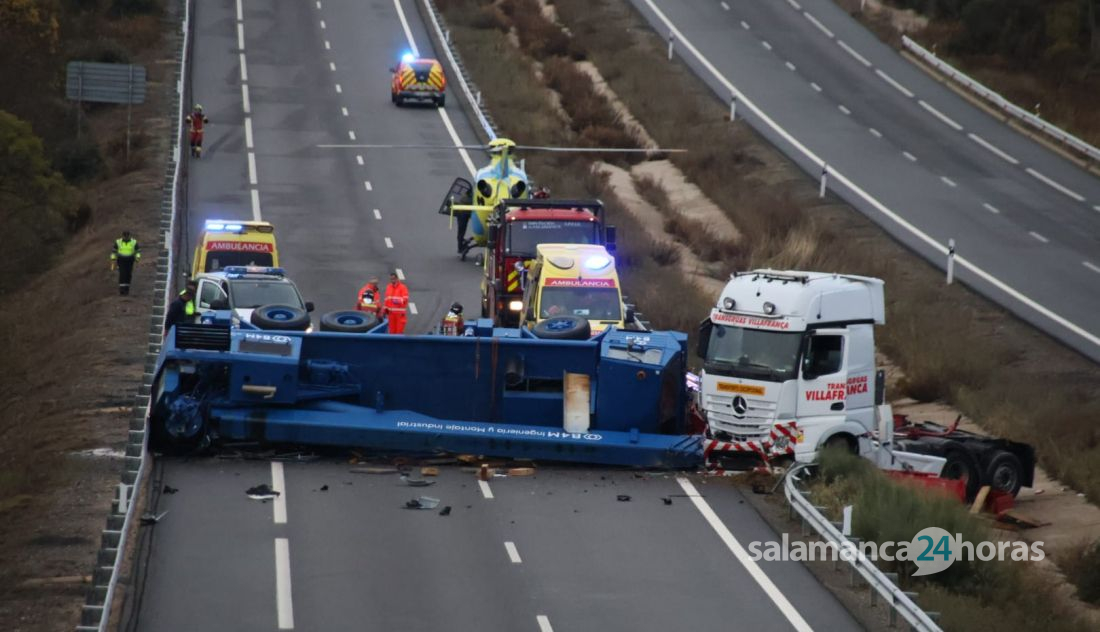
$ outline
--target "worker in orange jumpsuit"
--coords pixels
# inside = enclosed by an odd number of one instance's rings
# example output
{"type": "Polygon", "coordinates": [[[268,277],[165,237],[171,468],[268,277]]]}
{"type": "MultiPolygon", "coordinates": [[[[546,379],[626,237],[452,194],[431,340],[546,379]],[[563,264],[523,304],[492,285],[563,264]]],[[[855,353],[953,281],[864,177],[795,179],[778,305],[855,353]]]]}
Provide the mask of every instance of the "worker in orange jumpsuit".
{"type": "Polygon", "coordinates": [[[357,311],[379,314],[380,308],[380,291],[377,278],[371,278],[358,292],[358,300],[356,306],[357,311]]]}
{"type": "Polygon", "coordinates": [[[389,319],[388,330],[390,334],[403,334],[406,326],[409,301],[408,289],[399,279],[395,272],[390,274],[390,281],[386,289],[383,310],[383,316],[389,319]]]}

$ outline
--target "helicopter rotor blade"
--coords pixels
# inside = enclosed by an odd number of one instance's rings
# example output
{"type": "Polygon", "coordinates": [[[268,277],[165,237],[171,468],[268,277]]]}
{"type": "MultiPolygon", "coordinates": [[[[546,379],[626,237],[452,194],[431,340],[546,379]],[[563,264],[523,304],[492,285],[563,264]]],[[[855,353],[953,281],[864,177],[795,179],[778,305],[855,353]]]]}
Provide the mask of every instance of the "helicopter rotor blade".
{"type": "Polygon", "coordinates": [[[512,148],[515,150],[582,153],[686,153],[687,149],[671,148],[654,148],[650,149],[634,148],[619,148],[575,147],[535,146],[518,145],[512,148]]]}
{"type": "Polygon", "coordinates": [[[487,150],[489,148],[485,145],[463,145],[447,144],[443,145],[435,144],[322,144],[316,146],[320,148],[353,148],[376,149],[437,149],[441,150],[458,149],[487,150]]]}

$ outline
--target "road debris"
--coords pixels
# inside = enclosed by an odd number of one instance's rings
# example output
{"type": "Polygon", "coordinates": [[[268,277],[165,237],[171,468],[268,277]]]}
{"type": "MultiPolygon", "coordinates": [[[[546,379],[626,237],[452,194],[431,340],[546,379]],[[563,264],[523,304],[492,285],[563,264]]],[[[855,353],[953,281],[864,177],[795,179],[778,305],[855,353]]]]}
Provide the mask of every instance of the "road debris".
{"type": "Polygon", "coordinates": [[[413,478],[403,475],[399,478],[409,486],[414,487],[426,487],[437,483],[433,480],[427,480],[420,478],[413,478]]]}
{"type": "Polygon", "coordinates": [[[662,502],[667,506],[668,505],[672,505],[673,503],[672,498],[667,496],[661,498],[662,502]]]}
{"type": "Polygon", "coordinates": [[[329,486],[326,484],[324,485],[322,485],[320,489],[321,492],[326,492],[329,490],[329,486]]]}
{"type": "Polygon", "coordinates": [[[369,474],[373,475],[392,474],[400,472],[397,467],[362,467],[360,468],[350,468],[348,472],[358,474],[369,474]]]}
{"type": "Polygon", "coordinates": [[[174,488],[166,484],[163,488],[163,493],[169,495],[177,493],[179,490],[178,488],[174,488]]]}
{"type": "Polygon", "coordinates": [[[446,506],[440,510],[439,515],[442,516],[448,516],[451,514],[452,508],[451,506],[446,506]]]}
{"type": "Polygon", "coordinates": [[[166,511],[159,514],[147,513],[142,515],[139,520],[140,524],[144,526],[149,526],[157,524],[167,515],[168,511],[166,511]]]}
{"type": "Polygon", "coordinates": [[[617,496],[617,501],[622,502],[627,502],[631,501],[631,496],[629,495],[624,494],[620,494],[618,495],[617,496]]]}
{"type": "Polygon", "coordinates": [[[267,483],[255,486],[246,490],[246,495],[251,499],[264,501],[276,499],[281,493],[272,489],[267,483]]]}
{"type": "Polygon", "coordinates": [[[535,468],[531,467],[515,467],[507,470],[507,476],[533,476],[536,472],[535,468]]]}
{"type": "Polygon", "coordinates": [[[439,467],[422,467],[420,471],[421,476],[430,476],[434,477],[439,475],[439,467]]]}
{"type": "Polygon", "coordinates": [[[479,480],[484,481],[488,481],[492,477],[492,473],[487,464],[482,464],[479,469],[478,476],[479,480]]]}
{"type": "Polygon", "coordinates": [[[420,497],[412,499],[406,502],[405,508],[410,509],[417,509],[430,510],[435,508],[440,504],[440,499],[426,496],[420,496],[420,497]]]}

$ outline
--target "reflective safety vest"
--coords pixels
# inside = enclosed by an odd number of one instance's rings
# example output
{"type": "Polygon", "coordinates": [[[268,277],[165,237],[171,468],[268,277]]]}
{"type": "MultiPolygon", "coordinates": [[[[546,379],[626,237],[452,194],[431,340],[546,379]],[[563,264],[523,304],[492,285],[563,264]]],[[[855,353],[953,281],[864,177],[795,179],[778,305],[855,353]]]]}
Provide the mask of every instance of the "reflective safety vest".
{"type": "Polygon", "coordinates": [[[441,331],[442,335],[453,336],[461,336],[464,332],[464,322],[462,316],[449,311],[443,319],[441,325],[441,331]]]}
{"type": "Polygon", "coordinates": [[[116,259],[116,256],[140,258],[140,253],[137,240],[132,238],[127,241],[120,238],[115,241],[115,246],[110,259],[116,259]]]}
{"type": "Polygon", "coordinates": [[[403,314],[407,311],[408,299],[408,292],[407,287],[403,284],[398,282],[389,284],[386,289],[386,294],[384,302],[384,306],[387,313],[394,313],[403,314]]]}

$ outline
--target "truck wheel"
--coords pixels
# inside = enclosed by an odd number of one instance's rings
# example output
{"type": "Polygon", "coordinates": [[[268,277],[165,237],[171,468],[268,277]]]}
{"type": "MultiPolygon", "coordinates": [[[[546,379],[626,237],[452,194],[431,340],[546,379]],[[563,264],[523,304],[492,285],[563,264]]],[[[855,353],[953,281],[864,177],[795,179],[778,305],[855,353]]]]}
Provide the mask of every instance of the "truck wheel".
{"type": "Polygon", "coordinates": [[[1020,461],[1014,454],[1004,451],[998,451],[992,459],[986,469],[986,480],[993,489],[1008,493],[1015,497],[1022,486],[1022,466],[1020,461]]]}
{"type": "Polygon", "coordinates": [[[840,433],[830,437],[824,444],[823,447],[826,450],[840,450],[854,455],[858,454],[858,444],[849,434],[840,433]]]}
{"type": "Polygon", "coordinates": [[[368,312],[350,311],[334,311],[322,315],[320,322],[320,331],[351,333],[365,333],[377,326],[379,321],[376,315],[368,312]]]}
{"type": "Polygon", "coordinates": [[[591,328],[588,320],[575,316],[557,316],[549,318],[538,323],[533,327],[532,332],[537,338],[552,340],[585,340],[591,336],[591,328]]]}
{"type": "Polygon", "coordinates": [[[304,331],[312,324],[309,314],[303,309],[295,306],[274,304],[270,305],[260,306],[253,311],[250,318],[250,322],[257,327],[264,330],[304,331]]]}
{"type": "Polygon", "coordinates": [[[439,109],[445,106],[445,95],[441,95],[437,97],[436,101],[436,105],[439,109]]]}
{"type": "Polygon", "coordinates": [[[946,462],[941,473],[941,478],[955,480],[962,480],[964,484],[966,497],[968,501],[976,497],[981,485],[979,466],[975,457],[963,449],[948,449],[944,455],[946,462]]]}

